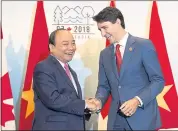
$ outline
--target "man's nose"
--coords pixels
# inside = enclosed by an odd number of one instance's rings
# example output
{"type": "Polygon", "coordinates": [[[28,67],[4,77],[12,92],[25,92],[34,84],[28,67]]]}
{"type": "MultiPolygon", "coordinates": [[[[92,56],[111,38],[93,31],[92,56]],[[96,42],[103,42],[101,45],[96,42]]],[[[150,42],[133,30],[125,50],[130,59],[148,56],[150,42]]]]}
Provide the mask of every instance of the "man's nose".
{"type": "Polygon", "coordinates": [[[102,37],[105,37],[106,33],[105,31],[101,30],[101,33],[102,37]]]}
{"type": "Polygon", "coordinates": [[[75,47],[75,44],[69,44],[69,49],[71,50],[75,49],[76,45],[75,47]]]}

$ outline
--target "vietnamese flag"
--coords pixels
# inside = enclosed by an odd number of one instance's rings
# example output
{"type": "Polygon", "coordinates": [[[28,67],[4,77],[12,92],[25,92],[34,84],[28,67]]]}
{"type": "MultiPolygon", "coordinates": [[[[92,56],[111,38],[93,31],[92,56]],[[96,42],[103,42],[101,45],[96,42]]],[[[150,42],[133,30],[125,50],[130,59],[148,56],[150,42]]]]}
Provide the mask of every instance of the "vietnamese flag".
{"type": "Polygon", "coordinates": [[[31,45],[29,54],[27,67],[24,85],[22,93],[20,113],[19,130],[31,130],[33,117],[34,113],[34,105],[33,98],[34,96],[32,86],[32,81],[33,71],[36,64],[40,61],[47,57],[49,53],[48,46],[48,41],[49,37],[48,32],[45,15],[43,5],[43,1],[37,1],[36,15],[35,16],[33,30],[31,42],[31,45]]]}
{"type": "Polygon", "coordinates": [[[178,99],[176,89],[172,72],[168,55],[165,41],[164,36],[163,30],[161,24],[158,12],[156,1],[153,1],[152,11],[151,15],[150,26],[150,32],[149,37],[152,41],[156,49],[158,56],[159,61],[162,69],[165,81],[165,86],[163,90],[159,95],[157,98],[158,104],[160,108],[161,117],[162,123],[162,127],[160,127],[165,129],[172,128],[177,128],[178,130],[178,99]]]}

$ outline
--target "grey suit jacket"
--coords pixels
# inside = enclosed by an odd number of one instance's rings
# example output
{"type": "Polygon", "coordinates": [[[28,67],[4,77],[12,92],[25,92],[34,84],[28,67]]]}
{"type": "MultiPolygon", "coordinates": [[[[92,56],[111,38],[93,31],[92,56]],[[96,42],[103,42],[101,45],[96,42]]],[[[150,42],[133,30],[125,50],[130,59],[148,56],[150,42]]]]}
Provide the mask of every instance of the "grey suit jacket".
{"type": "Polygon", "coordinates": [[[108,47],[103,50],[100,54],[99,69],[99,82],[97,90],[96,97],[102,101],[102,105],[104,105],[109,95],[111,94],[112,98],[108,119],[108,129],[111,130],[113,129],[113,125],[116,118],[116,114],[119,106],[119,101],[122,103],[136,96],[140,97],[143,103],[142,107],[137,109],[137,111],[130,117],[126,117],[129,124],[133,130],[150,130],[155,129],[160,127],[161,125],[160,115],[157,102],[155,97],[163,90],[164,84],[164,80],[156,52],[152,43],[150,40],[136,37],[129,35],[126,46],[121,67],[120,73],[118,73],[116,65],[114,50],[114,45],[112,44],[108,47]]]}
{"type": "Polygon", "coordinates": [[[34,118],[32,126],[33,131],[34,130],[84,130],[84,116],[85,102],[86,101],[82,100],[82,95],[81,88],[78,81],[76,73],[70,68],[70,70],[73,76],[77,86],[78,94],[77,94],[75,89],[71,81],[67,75],[65,71],[59,62],[53,56],[49,55],[47,59],[44,60],[37,64],[34,70],[33,80],[34,98],[35,105],[34,118]]]}

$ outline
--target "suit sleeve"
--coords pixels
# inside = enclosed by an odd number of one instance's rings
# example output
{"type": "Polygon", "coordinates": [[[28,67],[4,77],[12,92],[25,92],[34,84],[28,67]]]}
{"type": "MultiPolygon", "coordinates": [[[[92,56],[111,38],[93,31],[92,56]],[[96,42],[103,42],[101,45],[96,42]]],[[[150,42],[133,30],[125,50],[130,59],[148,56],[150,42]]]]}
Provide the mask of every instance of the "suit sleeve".
{"type": "Polygon", "coordinates": [[[105,70],[103,63],[103,59],[102,52],[100,53],[99,66],[99,70],[98,77],[99,81],[98,82],[98,86],[97,91],[95,97],[100,100],[101,100],[102,106],[103,107],[107,100],[109,95],[110,95],[110,89],[107,76],[105,70]]]}
{"type": "Polygon", "coordinates": [[[148,41],[147,45],[150,45],[145,48],[144,49],[142,57],[143,64],[146,71],[147,72],[150,83],[147,87],[146,86],[138,96],[142,100],[143,104],[143,108],[144,108],[154,99],[156,99],[156,96],[163,90],[164,84],[164,80],[163,76],[159,62],[157,55],[157,54],[151,41],[148,41]]]}
{"type": "Polygon", "coordinates": [[[80,99],[76,98],[76,94],[75,96],[74,92],[68,95],[63,94],[63,92],[60,87],[56,87],[59,86],[56,82],[55,78],[52,72],[48,70],[43,66],[37,65],[35,70],[34,73],[33,80],[33,84],[34,90],[37,95],[39,98],[47,108],[52,109],[50,110],[65,112],[71,114],[80,115],[84,115],[85,101],[80,99]]]}

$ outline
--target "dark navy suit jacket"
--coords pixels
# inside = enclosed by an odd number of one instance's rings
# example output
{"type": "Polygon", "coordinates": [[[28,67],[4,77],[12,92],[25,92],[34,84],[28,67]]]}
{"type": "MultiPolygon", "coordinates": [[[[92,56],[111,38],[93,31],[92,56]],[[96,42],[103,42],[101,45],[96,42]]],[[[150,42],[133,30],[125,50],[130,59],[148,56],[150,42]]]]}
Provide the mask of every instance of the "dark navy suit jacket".
{"type": "Polygon", "coordinates": [[[32,130],[84,130],[84,116],[85,102],[82,98],[82,94],[81,89],[76,73],[69,67],[71,74],[72,74],[76,84],[78,92],[78,95],[71,81],[67,75],[65,71],[57,59],[51,55],[49,55],[47,59],[44,60],[37,64],[34,70],[33,80],[34,98],[35,105],[34,118],[32,126],[32,130]]]}

